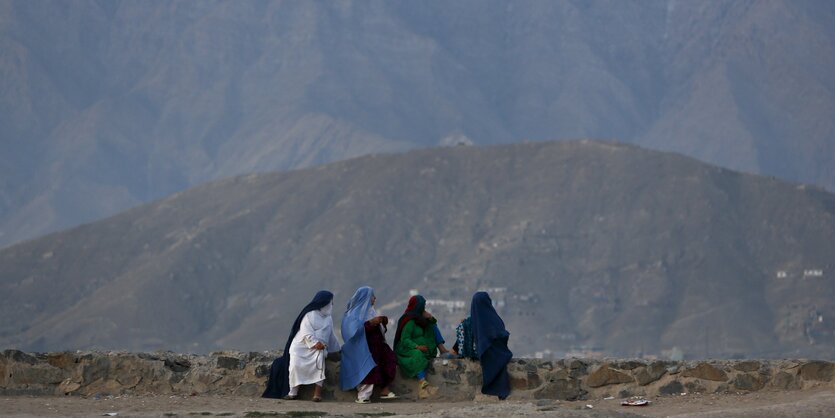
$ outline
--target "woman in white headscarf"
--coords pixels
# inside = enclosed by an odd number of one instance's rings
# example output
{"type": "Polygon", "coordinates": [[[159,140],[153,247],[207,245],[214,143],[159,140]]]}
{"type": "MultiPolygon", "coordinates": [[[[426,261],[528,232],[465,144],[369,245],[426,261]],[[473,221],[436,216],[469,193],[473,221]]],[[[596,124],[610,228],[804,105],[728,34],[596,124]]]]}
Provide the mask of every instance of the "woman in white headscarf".
{"type": "Polygon", "coordinates": [[[290,345],[289,380],[290,389],[286,399],[296,399],[298,395],[298,389],[300,385],[315,384],[314,389],[313,402],[321,401],[321,388],[325,379],[325,362],[328,352],[336,352],[340,350],[340,345],[333,331],[332,313],[333,305],[332,301],[320,309],[313,310],[305,314],[300,324],[299,329],[290,345]]]}

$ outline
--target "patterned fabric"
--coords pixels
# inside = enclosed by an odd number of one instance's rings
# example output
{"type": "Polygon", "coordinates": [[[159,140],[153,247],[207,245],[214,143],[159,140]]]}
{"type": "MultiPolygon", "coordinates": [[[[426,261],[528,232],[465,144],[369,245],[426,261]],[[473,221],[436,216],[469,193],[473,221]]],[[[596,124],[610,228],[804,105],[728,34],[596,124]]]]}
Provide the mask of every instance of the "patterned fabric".
{"type": "Polygon", "coordinates": [[[472,333],[471,318],[468,317],[459,324],[456,328],[456,337],[457,341],[455,346],[456,350],[462,357],[476,360],[479,358],[476,349],[476,343],[472,333]]]}

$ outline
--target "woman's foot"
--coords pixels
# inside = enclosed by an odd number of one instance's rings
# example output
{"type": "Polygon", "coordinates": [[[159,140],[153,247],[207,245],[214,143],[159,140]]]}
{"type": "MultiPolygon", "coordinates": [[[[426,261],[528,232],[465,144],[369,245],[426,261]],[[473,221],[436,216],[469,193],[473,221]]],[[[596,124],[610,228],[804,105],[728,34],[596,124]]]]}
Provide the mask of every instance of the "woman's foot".
{"type": "Polygon", "coordinates": [[[314,386],[314,392],[312,400],[314,402],[319,402],[322,400],[321,393],[321,386],[315,385],[314,386]]]}
{"type": "Polygon", "coordinates": [[[381,393],[380,398],[382,400],[389,400],[398,399],[398,396],[393,392],[389,391],[386,393],[381,393]]]}
{"type": "Polygon", "coordinates": [[[425,379],[420,381],[419,387],[420,387],[418,394],[419,399],[423,399],[428,398],[433,396],[438,392],[438,388],[430,385],[425,379]]]}

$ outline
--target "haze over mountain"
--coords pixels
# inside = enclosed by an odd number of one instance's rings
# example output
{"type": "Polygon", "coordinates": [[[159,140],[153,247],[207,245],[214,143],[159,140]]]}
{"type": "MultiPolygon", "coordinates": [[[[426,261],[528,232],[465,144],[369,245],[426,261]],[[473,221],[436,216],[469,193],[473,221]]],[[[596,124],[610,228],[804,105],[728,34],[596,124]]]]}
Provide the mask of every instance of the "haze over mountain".
{"type": "Polygon", "coordinates": [[[214,179],[246,173],[299,168],[360,155],[461,142],[482,144],[589,137],[613,139],[686,154],[725,167],[835,188],[835,3],[828,1],[512,1],[288,1],[54,1],[0,0],[0,246],[99,218],[214,179]]]}
{"type": "MultiPolygon", "coordinates": [[[[294,314],[322,287],[336,292],[336,323],[348,298],[360,284],[376,287],[380,309],[393,318],[401,313],[411,288],[433,300],[466,302],[475,290],[489,288],[511,332],[511,347],[520,356],[548,349],[559,355],[573,349],[599,350],[614,355],[658,354],[678,346],[687,356],[786,356],[835,357],[835,282],[832,277],[835,248],[835,195],[819,189],[721,169],[685,157],[614,143],[579,141],[418,150],[401,155],[369,156],[293,172],[250,175],[210,183],[103,220],[0,250],[0,346],[36,350],[91,348],[202,351],[221,349],[261,350],[280,347],[294,314]]],[[[467,313],[431,304],[447,333],[467,313]]]]}

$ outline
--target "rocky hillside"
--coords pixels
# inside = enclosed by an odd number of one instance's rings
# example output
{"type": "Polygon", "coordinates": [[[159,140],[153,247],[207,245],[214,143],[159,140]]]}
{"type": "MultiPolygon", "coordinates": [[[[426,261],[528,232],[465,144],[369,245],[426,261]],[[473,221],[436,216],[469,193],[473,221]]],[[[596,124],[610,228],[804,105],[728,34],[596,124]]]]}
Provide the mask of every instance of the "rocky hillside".
{"type": "Polygon", "coordinates": [[[283,344],[291,319],[319,288],[336,292],[336,318],[356,287],[367,284],[376,288],[380,306],[390,317],[401,313],[411,288],[434,300],[452,303],[430,305],[448,331],[466,314],[453,302],[468,302],[475,289],[489,289],[511,331],[511,348],[521,356],[548,349],[559,355],[572,350],[626,355],[683,353],[684,357],[735,356],[835,356],[834,316],[835,196],[822,190],[721,169],[684,157],[613,143],[582,141],[432,149],[387,156],[370,156],[299,171],[244,176],[210,183],[101,221],[0,250],[0,346],[36,350],[103,348],[147,350],[166,349],[203,352],[218,349],[272,350],[283,344]]]}
{"type": "Polygon", "coordinates": [[[530,1],[466,0],[453,2],[365,1],[356,2],[202,1],[196,2],[93,0],[58,2],[7,0],[0,3],[0,246],[104,217],[211,180],[242,174],[305,167],[360,155],[461,142],[483,144],[573,138],[615,139],[657,149],[676,151],[723,167],[835,188],[835,2],[821,0],[729,1],[530,1]]]}

